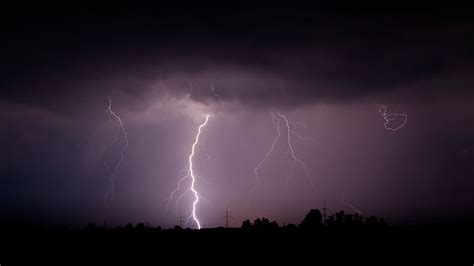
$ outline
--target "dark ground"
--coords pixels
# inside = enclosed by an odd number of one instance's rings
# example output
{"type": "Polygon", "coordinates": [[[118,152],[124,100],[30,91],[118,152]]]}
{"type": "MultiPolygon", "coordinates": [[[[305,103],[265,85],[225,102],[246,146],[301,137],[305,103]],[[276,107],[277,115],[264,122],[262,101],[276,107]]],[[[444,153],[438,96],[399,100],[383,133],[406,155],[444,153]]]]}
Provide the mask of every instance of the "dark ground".
{"type": "Polygon", "coordinates": [[[92,227],[76,230],[62,228],[26,227],[22,226],[12,227],[3,227],[1,232],[2,240],[1,265],[15,265],[23,262],[48,263],[57,262],[63,265],[68,265],[75,262],[95,263],[102,259],[109,263],[117,261],[122,262],[132,258],[133,265],[146,261],[154,264],[182,263],[187,261],[203,263],[213,261],[225,263],[244,262],[253,262],[257,258],[267,262],[288,259],[294,262],[310,259],[315,262],[328,260],[338,264],[346,260],[354,263],[365,262],[391,262],[416,258],[424,262],[433,261],[438,263],[449,259],[449,265],[457,265],[456,261],[463,261],[469,265],[473,262],[472,242],[474,231],[472,225],[420,225],[418,226],[400,226],[341,228],[322,228],[311,230],[304,230],[297,228],[281,227],[269,230],[262,230],[234,228],[217,228],[197,230],[148,228],[143,226],[109,229],[92,227]]]}

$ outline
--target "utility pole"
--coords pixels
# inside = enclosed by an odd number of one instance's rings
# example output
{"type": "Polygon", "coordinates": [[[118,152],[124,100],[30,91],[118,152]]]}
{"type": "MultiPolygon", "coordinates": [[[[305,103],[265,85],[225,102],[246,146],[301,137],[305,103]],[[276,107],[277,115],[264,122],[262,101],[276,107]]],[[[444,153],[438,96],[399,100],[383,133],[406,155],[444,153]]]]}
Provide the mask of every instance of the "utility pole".
{"type": "Polygon", "coordinates": [[[225,219],[225,227],[228,228],[229,226],[229,219],[233,218],[230,216],[229,215],[228,206],[226,206],[225,219]]]}
{"type": "Polygon", "coordinates": [[[182,229],[183,228],[184,216],[183,218],[182,213],[180,213],[179,220],[179,225],[182,229]]]}

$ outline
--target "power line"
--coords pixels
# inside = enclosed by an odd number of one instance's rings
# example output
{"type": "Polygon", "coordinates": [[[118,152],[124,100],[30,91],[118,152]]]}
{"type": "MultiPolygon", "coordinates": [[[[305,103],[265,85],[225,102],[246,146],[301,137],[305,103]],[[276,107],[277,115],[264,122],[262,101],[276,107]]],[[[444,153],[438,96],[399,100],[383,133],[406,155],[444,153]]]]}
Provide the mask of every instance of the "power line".
{"type": "Polygon", "coordinates": [[[228,228],[229,228],[229,220],[233,218],[229,215],[228,205],[227,207],[226,205],[226,209],[225,216],[223,217],[225,220],[225,227],[228,228]]]}
{"type": "Polygon", "coordinates": [[[328,208],[326,208],[326,200],[324,200],[324,201],[323,205],[324,204],[322,209],[323,211],[323,223],[327,222],[326,221],[327,216],[327,212],[331,212],[332,211],[328,208]]]}
{"type": "Polygon", "coordinates": [[[178,222],[180,227],[183,228],[184,218],[182,215],[182,214],[181,212],[179,218],[178,222]]]}

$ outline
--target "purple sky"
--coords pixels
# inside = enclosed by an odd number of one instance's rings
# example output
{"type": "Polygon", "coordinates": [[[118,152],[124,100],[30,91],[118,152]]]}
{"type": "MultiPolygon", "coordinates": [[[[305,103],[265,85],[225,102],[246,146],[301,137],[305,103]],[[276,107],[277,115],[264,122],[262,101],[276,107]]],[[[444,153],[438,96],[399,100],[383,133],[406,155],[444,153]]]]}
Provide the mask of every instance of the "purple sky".
{"type": "MultiPolygon", "coordinates": [[[[195,186],[207,201],[198,203],[198,214],[203,226],[222,226],[226,205],[231,212],[233,226],[239,226],[242,220],[264,216],[282,223],[298,223],[310,208],[322,208],[324,199],[331,211],[350,210],[342,203],[342,197],[367,215],[383,216],[389,221],[430,220],[463,221],[473,217],[474,168],[472,164],[474,143],[473,78],[473,24],[470,16],[458,10],[420,12],[332,11],[264,9],[192,9],[181,13],[174,9],[152,12],[138,8],[138,15],[120,6],[115,14],[103,14],[100,8],[72,10],[68,15],[56,15],[56,7],[33,12],[18,12],[6,17],[5,35],[7,40],[2,46],[0,117],[1,125],[0,217],[5,221],[36,222],[51,224],[84,224],[88,222],[119,224],[142,222],[168,227],[176,224],[180,215],[189,216],[193,197],[184,197],[176,212],[174,200],[166,211],[166,200],[182,175],[180,171],[185,168],[196,131],[208,112],[211,116],[196,150],[195,172],[208,181],[198,180],[195,186]],[[112,99],[112,108],[121,118],[128,133],[129,146],[116,180],[115,198],[107,208],[103,201],[108,185],[104,162],[115,128],[107,123],[107,97],[112,99]],[[314,185],[312,189],[301,167],[295,167],[291,178],[287,180],[292,161],[284,128],[272,154],[260,169],[260,184],[252,190],[255,183],[254,169],[267,152],[276,133],[271,114],[277,110],[289,118],[295,131],[311,140],[292,138],[294,151],[306,164],[314,185]],[[408,114],[407,125],[395,132],[386,130],[377,105],[385,105],[390,113],[408,114]],[[220,97],[220,103],[212,94],[211,83],[220,97]],[[188,99],[189,81],[193,84],[192,94],[188,99]]],[[[116,159],[123,140],[121,136],[109,151],[109,159],[116,159]]]]}

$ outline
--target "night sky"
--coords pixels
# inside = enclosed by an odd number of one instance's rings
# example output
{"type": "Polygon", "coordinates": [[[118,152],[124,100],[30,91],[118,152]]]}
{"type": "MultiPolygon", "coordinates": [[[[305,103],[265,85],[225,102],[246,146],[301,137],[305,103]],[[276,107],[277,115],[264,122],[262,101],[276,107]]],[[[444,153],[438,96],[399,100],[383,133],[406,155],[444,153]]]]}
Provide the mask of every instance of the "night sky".
{"type": "MultiPolygon", "coordinates": [[[[338,9],[319,6],[294,8],[262,6],[184,6],[180,7],[111,5],[82,2],[68,5],[5,6],[1,8],[0,77],[0,221],[54,225],[83,225],[90,222],[118,225],[141,222],[168,227],[177,225],[180,214],[189,217],[194,196],[184,196],[176,209],[176,197],[167,205],[167,199],[182,177],[199,126],[208,114],[212,115],[202,132],[193,162],[197,189],[203,198],[197,206],[197,213],[204,227],[222,226],[226,206],[231,213],[233,226],[239,226],[242,220],[264,216],[282,223],[298,223],[310,208],[322,208],[324,199],[330,210],[352,212],[343,200],[361,211],[364,216],[383,216],[387,222],[415,221],[442,222],[464,222],[474,219],[474,89],[474,19],[470,10],[429,7],[422,9],[338,9]],[[112,102],[112,109],[122,120],[130,142],[115,178],[114,198],[106,205],[105,196],[109,188],[110,166],[117,162],[125,142],[123,134],[116,135],[117,123],[108,119],[108,97],[112,102]],[[272,153],[258,170],[260,183],[256,186],[255,167],[265,157],[277,133],[274,116],[279,112],[290,120],[290,138],[295,154],[306,164],[313,188],[300,164],[293,164],[284,121],[280,116],[280,136],[272,153]],[[403,117],[398,116],[386,124],[378,105],[386,106],[388,113],[407,114],[406,123],[398,131],[386,130],[402,125],[403,117]]],[[[181,191],[185,191],[189,183],[184,182],[181,191]]]]}

